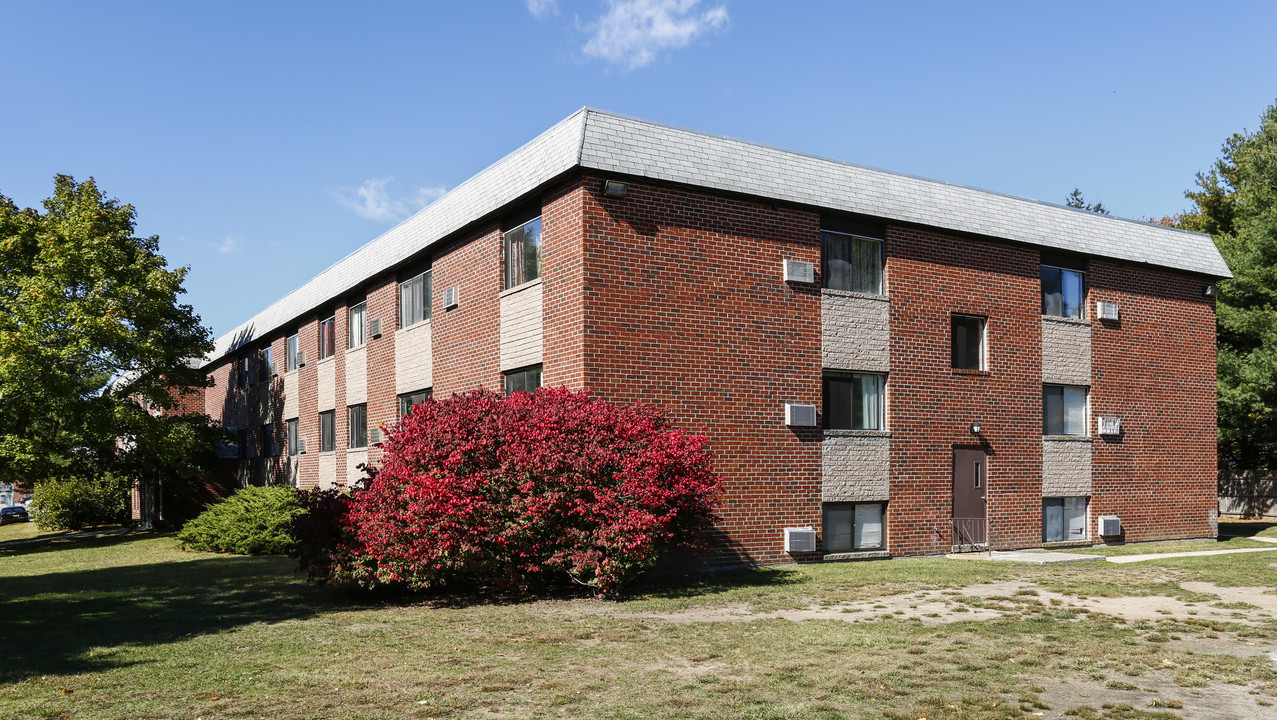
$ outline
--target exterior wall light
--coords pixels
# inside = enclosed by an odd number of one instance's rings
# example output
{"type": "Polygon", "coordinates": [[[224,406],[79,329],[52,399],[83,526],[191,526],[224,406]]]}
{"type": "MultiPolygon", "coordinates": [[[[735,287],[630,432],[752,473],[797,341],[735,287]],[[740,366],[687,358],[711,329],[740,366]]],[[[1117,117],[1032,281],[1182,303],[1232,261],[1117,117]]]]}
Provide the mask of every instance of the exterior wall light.
{"type": "Polygon", "coordinates": [[[628,183],[612,180],[605,180],[603,187],[603,195],[610,197],[623,198],[628,194],[628,183]]]}
{"type": "Polygon", "coordinates": [[[1217,287],[1213,284],[1209,284],[1211,285],[1206,285],[1203,289],[1204,296],[1210,297],[1215,296],[1217,292],[1217,287]]]}
{"type": "Polygon", "coordinates": [[[981,431],[981,425],[979,421],[972,421],[969,426],[969,431],[974,435],[979,435],[981,431]]]}

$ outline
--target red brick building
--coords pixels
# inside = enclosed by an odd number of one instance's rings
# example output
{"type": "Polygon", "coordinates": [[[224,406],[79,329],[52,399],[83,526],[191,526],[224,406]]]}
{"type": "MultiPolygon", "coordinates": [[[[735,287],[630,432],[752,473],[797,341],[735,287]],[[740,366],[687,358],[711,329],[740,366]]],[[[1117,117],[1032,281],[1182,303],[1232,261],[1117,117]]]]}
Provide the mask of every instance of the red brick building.
{"type": "Polygon", "coordinates": [[[475,388],[581,387],[620,403],[643,401],[663,407],[677,424],[709,435],[725,485],[721,556],[756,562],[946,552],[956,547],[1022,548],[1058,543],[1215,536],[1215,327],[1212,283],[1230,274],[1209,237],[851,165],[586,109],[576,113],[280,300],[219,341],[205,367],[215,382],[204,393],[204,411],[238,433],[238,482],[328,485],[359,477],[358,464],[379,462],[378,434],[423,398],[475,388]]]}

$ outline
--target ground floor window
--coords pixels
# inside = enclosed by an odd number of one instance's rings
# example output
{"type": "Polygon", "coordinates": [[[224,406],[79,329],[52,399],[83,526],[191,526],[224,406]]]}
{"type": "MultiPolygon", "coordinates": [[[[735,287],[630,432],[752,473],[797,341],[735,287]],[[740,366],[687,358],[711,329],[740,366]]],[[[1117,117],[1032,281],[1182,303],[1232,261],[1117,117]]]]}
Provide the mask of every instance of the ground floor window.
{"type": "Polygon", "coordinates": [[[537,365],[505,373],[505,391],[507,395],[516,392],[533,392],[541,386],[542,366],[537,365]]]}
{"type": "Polygon", "coordinates": [[[1088,497],[1043,498],[1043,538],[1045,542],[1056,542],[1074,540],[1086,540],[1088,536],[1087,508],[1088,497]]]}
{"type": "Polygon", "coordinates": [[[880,503],[828,503],[823,506],[823,539],[824,551],[828,553],[881,549],[886,546],[883,519],[884,505],[880,503]]]}
{"type": "Polygon", "coordinates": [[[431,397],[432,389],[427,389],[411,393],[402,394],[398,396],[399,406],[399,417],[402,418],[408,415],[415,406],[425,403],[431,397]]]}

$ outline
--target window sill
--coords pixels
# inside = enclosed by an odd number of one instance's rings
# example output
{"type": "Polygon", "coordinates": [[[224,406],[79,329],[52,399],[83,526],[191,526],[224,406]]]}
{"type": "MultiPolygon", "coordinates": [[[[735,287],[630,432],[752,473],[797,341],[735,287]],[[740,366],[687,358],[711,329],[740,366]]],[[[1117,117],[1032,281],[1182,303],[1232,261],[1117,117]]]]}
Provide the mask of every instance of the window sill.
{"type": "Polygon", "coordinates": [[[397,337],[404,334],[423,328],[430,328],[432,319],[428,318],[419,322],[409,326],[396,329],[395,333],[397,337]]]}
{"type": "Polygon", "coordinates": [[[355,452],[365,452],[368,450],[368,446],[361,446],[357,447],[346,448],[348,453],[355,452]]]}
{"type": "Polygon", "coordinates": [[[1081,435],[1043,435],[1043,442],[1068,442],[1089,443],[1093,442],[1092,437],[1081,435]]]}
{"type": "Polygon", "coordinates": [[[951,368],[951,373],[956,376],[991,377],[991,372],[987,370],[961,369],[956,368],[951,368]]]}
{"type": "Polygon", "coordinates": [[[888,559],[892,556],[889,551],[884,549],[876,549],[872,550],[860,550],[849,552],[829,553],[823,555],[822,559],[827,562],[832,561],[850,561],[880,559],[888,559]]]}
{"type": "Polygon", "coordinates": [[[353,353],[357,351],[365,351],[368,345],[366,341],[365,343],[345,350],[345,354],[348,356],[353,353]]]}
{"type": "Polygon", "coordinates": [[[829,288],[821,288],[822,295],[827,295],[837,297],[857,298],[882,302],[890,302],[890,297],[885,294],[864,293],[864,292],[842,290],[829,288]]]}
{"type": "Polygon", "coordinates": [[[875,437],[890,438],[891,434],[888,430],[867,430],[845,429],[829,428],[823,430],[824,437],[828,438],[843,437],[875,437]]]}
{"type": "Polygon", "coordinates": [[[516,294],[524,290],[540,285],[543,281],[542,277],[537,278],[526,282],[520,285],[503,290],[499,295],[499,299],[516,294]]]}
{"type": "Polygon", "coordinates": [[[1069,325],[1082,326],[1089,326],[1092,324],[1090,320],[1086,319],[1079,319],[1060,316],[1043,315],[1042,318],[1043,322],[1052,322],[1069,325]]]}
{"type": "Polygon", "coordinates": [[[316,364],[321,366],[327,363],[335,362],[335,354],[320,359],[316,361],[316,364]]]}

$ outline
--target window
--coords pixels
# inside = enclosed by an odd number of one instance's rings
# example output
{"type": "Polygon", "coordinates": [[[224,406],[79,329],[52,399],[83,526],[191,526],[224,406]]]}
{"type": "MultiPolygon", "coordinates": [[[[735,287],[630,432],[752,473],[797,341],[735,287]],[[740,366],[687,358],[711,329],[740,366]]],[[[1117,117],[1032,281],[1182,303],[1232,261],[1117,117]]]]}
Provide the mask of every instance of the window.
{"type": "Polygon", "coordinates": [[[295,456],[299,454],[301,450],[300,444],[299,425],[299,419],[295,418],[286,421],[286,429],[287,435],[286,440],[289,456],[295,456]]]}
{"type": "Polygon", "coordinates": [[[1042,315],[1079,319],[1083,319],[1084,272],[1051,266],[1043,265],[1041,269],[1042,315]]]}
{"type": "Polygon", "coordinates": [[[299,337],[296,333],[287,338],[286,343],[286,372],[292,372],[298,369],[299,363],[299,337]]]}
{"type": "Polygon", "coordinates": [[[348,406],[349,448],[362,448],[367,447],[367,404],[348,406]]]}
{"type": "Polygon", "coordinates": [[[320,428],[320,452],[330,452],[335,450],[335,411],[319,412],[320,428]]]}
{"type": "Polygon", "coordinates": [[[951,319],[952,369],[986,370],[985,331],[986,320],[980,317],[954,314],[951,319]]]}
{"type": "Polygon", "coordinates": [[[362,346],[367,342],[366,313],[366,303],[362,302],[349,308],[348,315],[348,350],[362,346]]]}
{"type": "Polygon", "coordinates": [[[1087,508],[1088,504],[1088,497],[1064,497],[1060,498],[1043,498],[1043,541],[1048,542],[1056,542],[1074,540],[1086,540],[1088,536],[1087,508]]]}
{"type": "Polygon", "coordinates": [[[250,359],[247,355],[237,361],[238,386],[242,388],[247,387],[250,381],[250,359]]]}
{"type": "Polygon", "coordinates": [[[882,419],[884,376],[875,374],[827,373],[824,377],[823,425],[829,429],[880,430],[883,424],[882,419]]]}
{"type": "Polygon", "coordinates": [[[269,346],[259,351],[259,381],[267,381],[273,373],[272,362],[272,350],[269,346]]]}
{"type": "Polygon", "coordinates": [[[538,365],[506,373],[505,378],[505,391],[507,395],[516,392],[532,392],[541,386],[542,366],[538,365]]]}
{"type": "Polygon", "coordinates": [[[399,327],[405,328],[431,318],[431,271],[428,270],[399,284],[399,327]]]}
{"type": "Polygon", "coordinates": [[[335,317],[330,317],[320,322],[319,343],[319,358],[322,359],[332,356],[335,350],[335,317]]]}
{"type": "Polygon", "coordinates": [[[827,231],[822,233],[823,251],[823,286],[827,288],[874,294],[882,294],[882,241],[878,239],[827,231]]]}
{"type": "Polygon", "coordinates": [[[237,454],[239,459],[245,459],[249,457],[250,444],[250,433],[248,429],[242,429],[237,431],[237,454]]]}
{"type": "Polygon", "coordinates": [[[540,277],[541,261],[542,219],[538,217],[504,233],[505,287],[512,288],[540,277]]]}
{"type": "Polygon", "coordinates": [[[840,503],[838,504],[824,504],[823,509],[823,541],[824,551],[828,553],[845,552],[860,550],[880,549],[884,547],[883,503],[840,503]]]}
{"type": "Polygon", "coordinates": [[[1087,435],[1086,409],[1087,403],[1087,387],[1059,386],[1045,385],[1043,389],[1043,435],[1087,435]]]}
{"type": "Polygon", "coordinates": [[[265,424],[261,426],[261,434],[260,434],[263,451],[262,455],[269,456],[274,456],[278,454],[277,446],[274,442],[274,428],[269,424],[265,424]]]}
{"type": "Polygon", "coordinates": [[[415,406],[423,404],[430,399],[432,392],[429,388],[421,391],[399,395],[399,417],[402,418],[408,415],[415,406]]]}

